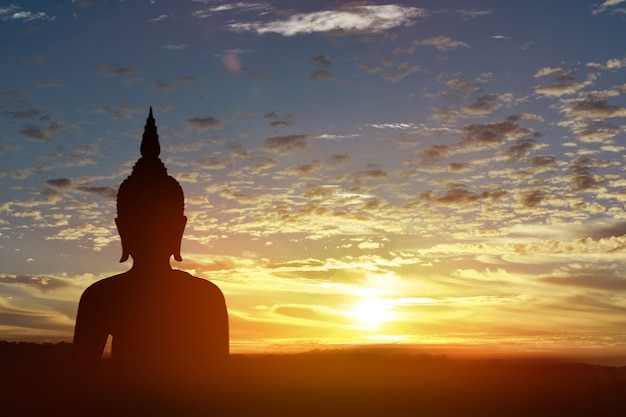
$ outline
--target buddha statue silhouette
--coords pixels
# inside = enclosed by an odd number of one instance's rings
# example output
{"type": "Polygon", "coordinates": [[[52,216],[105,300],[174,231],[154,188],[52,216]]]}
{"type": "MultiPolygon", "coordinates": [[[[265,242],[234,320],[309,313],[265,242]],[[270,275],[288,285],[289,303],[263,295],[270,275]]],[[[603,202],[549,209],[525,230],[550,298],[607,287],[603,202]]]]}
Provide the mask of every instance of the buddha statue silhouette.
{"type": "Polygon", "coordinates": [[[228,318],[224,297],[219,288],[212,283],[171,267],[170,258],[181,261],[181,240],[187,219],[184,215],[184,198],[181,186],[167,171],[159,157],[160,149],[155,121],[151,107],[140,148],[141,157],[136,163],[130,176],[120,184],[117,196],[117,216],[115,220],[122,244],[121,263],[132,257],[133,265],[127,272],[98,281],[87,288],[81,296],[76,321],[73,345],[73,359],[78,373],[88,374],[100,368],[103,351],[108,337],[112,336],[110,368],[124,372],[139,373],[167,369],[179,372],[209,370],[227,358],[229,353],[228,318]]]}

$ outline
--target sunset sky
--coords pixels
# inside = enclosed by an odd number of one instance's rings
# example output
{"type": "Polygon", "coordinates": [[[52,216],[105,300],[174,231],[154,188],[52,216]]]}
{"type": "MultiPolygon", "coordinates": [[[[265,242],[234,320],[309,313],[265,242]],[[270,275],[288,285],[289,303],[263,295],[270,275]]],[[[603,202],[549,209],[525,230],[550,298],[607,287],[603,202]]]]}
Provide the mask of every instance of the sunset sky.
{"type": "Polygon", "coordinates": [[[214,282],[224,291],[230,312],[231,351],[285,350],[360,343],[432,344],[534,350],[626,353],[626,0],[587,1],[567,0],[356,1],[80,0],[56,2],[19,0],[0,3],[0,340],[71,341],[78,299],[86,285],[128,269],[131,263],[118,263],[122,251],[114,222],[116,190],[139,156],[139,146],[149,107],[153,108],[162,147],[161,158],[185,190],[188,222],[183,244],[183,262],[173,265],[214,282]]]}

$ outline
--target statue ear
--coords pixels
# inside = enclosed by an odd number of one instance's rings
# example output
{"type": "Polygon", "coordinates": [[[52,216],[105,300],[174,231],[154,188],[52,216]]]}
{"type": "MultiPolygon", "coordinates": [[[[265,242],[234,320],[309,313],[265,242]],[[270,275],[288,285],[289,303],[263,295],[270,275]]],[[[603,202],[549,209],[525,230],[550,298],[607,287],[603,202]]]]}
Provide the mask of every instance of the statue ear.
{"type": "Polygon", "coordinates": [[[115,222],[118,230],[118,233],[120,237],[122,248],[122,255],[119,262],[121,263],[127,261],[129,257],[129,251],[126,243],[125,233],[125,229],[122,222],[118,219],[120,218],[115,218],[115,222]]]}
{"type": "Polygon", "coordinates": [[[177,225],[176,236],[173,253],[174,259],[179,262],[182,261],[181,250],[181,246],[182,238],[186,224],[187,220],[187,216],[182,216],[179,223],[177,225]]]}
{"type": "Polygon", "coordinates": [[[181,251],[181,246],[180,241],[176,246],[176,247],[173,254],[175,260],[179,262],[183,261],[182,260],[181,251]]]}
{"type": "Polygon", "coordinates": [[[125,250],[123,243],[123,240],[122,242],[122,252],[123,252],[119,262],[122,263],[127,261],[129,257],[129,255],[128,251],[125,250]]]}

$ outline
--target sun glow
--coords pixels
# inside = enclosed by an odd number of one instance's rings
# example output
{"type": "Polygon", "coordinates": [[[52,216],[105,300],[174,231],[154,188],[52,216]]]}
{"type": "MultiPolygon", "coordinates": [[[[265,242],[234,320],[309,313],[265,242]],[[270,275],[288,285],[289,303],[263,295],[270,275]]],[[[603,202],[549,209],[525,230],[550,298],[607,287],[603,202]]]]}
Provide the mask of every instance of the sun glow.
{"type": "Polygon", "coordinates": [[[381,328],[379,327],[393,318],[393,313],[389,302],[390,301],[376,298],[365,298],[353,307],[354,308],[348,312],[348,316],[352,318],[365,328],[371,330],[375,330],[381,328]]]}

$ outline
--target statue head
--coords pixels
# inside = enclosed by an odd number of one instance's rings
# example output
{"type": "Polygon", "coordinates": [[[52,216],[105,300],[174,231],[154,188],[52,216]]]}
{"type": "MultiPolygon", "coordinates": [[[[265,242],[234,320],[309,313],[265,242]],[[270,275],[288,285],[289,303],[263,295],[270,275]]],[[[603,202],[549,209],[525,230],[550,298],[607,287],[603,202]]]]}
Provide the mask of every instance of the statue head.
{"type": "Polygon", "coordinates": [[[150,107],[140,149],[141,157],[134,166],[131,175],[124,180],[119,188],[117,196],[117,218],[115,219],[122,242],[123,253],[120,262],[126,261],[130,255],[134,260],[142,256],[173,256],[177,261],[181,261],[180,246],[186,220],[184,213],[184,195],[180,184],[167,173],[167,169],[159,158],[160,148],[155,120],[150,107]]]}

